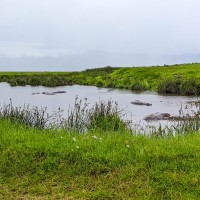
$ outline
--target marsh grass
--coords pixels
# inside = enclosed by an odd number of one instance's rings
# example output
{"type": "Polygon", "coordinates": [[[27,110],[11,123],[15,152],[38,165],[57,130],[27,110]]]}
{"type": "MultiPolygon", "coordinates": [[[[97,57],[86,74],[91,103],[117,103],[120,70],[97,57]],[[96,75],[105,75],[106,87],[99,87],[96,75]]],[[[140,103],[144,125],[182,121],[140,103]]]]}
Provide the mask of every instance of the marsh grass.
{"type": "Polygon", "coordinates": [[[12,100],[9,101],[11,102],[7,105],[4,105],[4,106],[0,108],[0,119],[6,119],[11,121],[12,122],[16,122],[24,125],[28,127],[36,128],[41,129],[48,128],[50,125],[54,123],[54,121],[57,117],[58,116],[57,113],[50,115],[47,112],[47,108],[38,108],[37,106],[33,107],[28,106],[30,105],[25,105],[22,107],[14,107],[12,103],[12,100]]]}
{"type": "Polygon", "coordinates": [[[193,132],[199,132],[200,130],[200,104],[196,101],[189,105],[189,104],[184,107],[185,108],[181,107],[179,111],[179,116],[174,118],[174,122],[175,124],[173,127],[177,134],[185,134],[193,132]]]}
{"type": "Polygon", "coordinates": [[[128,127],[128,123],[125,123],[122,119],[124,118],[125,114],[122,109],[119,108],[118,103],[110,100],[106,102],[102,100],[98,102],[100,103],[95,103],[93,107],[89,110],[88,114],[88,122],[87,126],[90,131],[91,128],[98,129],[99,129],[103,131],[125,131],[128,127]]]}
{"type": "Polygon", "coordinates": [[[89,131],[96,131],[104,133],[108,131],[117,132],[122,132],[120,133],[128,132],[133,135],[144,135],[149,136],[164,137],[173,136],[181,134],[183,135],[192,132],[200,132],[200,104],[198,100],[187,105],[185,107],[181,106],[178,116],[172,116],[169,120],[167,125],[162,125],[161,123],[157,123],[157,125],[149,125],[137,123],[138,124],[134,123],[131,119],[127,120],[127,113],[123,112],[125,111],[119,107],[118,103],[111,100],[106,101],[100,100],[92,105],[88,104],[87,98],[83,99],[79,99],[76,96],[74,105],[69,107],[68,111],[68,115],[64,119],[62,114],[63,110],[62,111],[59,107],[57,111],[50,115],[47,111],[47,108],[32,107],[28,105],[24,105],[23,107],[14,107],[11,99],[9,104],[4,106],[0,108],[0,119],[5,119],[9,120],[14,123],[16,122],[24,125],[31,128],[44,129],[61,129],[67,132],[85,133],[89,131]]]}
{"type": "Polygon", "coordinates": [[[200,63],[193,63],[191,64],[186,64],[166,66],[138,67],[126,67],[120,68],[112,67],[108,66],[103,68],[89,69],[84,71],[78,72],[9,72],[0,72],[0,82],[8,82],[11,86],[26,85],[30,85],[34,86],[39,85],[51,87],[77,84],[82,85],[91,85],[99,87],[117,88],[133,90],[134,91],[142,91],[146,90],[155,91],[164,94],[196,95],[200,94],[200,63]]]}
{"type": "Polygon", "coordinates": [[[198,79],[193,78],[193,79],[175,78],[167,78],[169,79],[165,79],[159,82],[158,87],[158,93],[167,94],[171,94],[188,95],[200,95],[200,80],[198,79]]]}
{"type": "Polygon", "coordinates": [[[200,133],[200,105],[199,100],[196,101],[191,103],[184,106],[182,105],[177,116],[173,116],[168,120],[168,124],[163,126],[160,122],[158,125],[152,125],[140,126],[141,133],[145,134],[148,136],[165,137],[169,137],[179,135],[183,135],[192,133],[197,132],[195,133],[200,133]]]}
{"type": "Polygon", "coordinates": [[[123,120],[125,115],[127,115],[122,111],[124,110],[119,108],[118,103],[111,100],[106,101],[100,100],[93,105],[91,106],[87,101],[87,97],[83,100],[76,97],[75,102],[73,107],[70,106],[68,110],[68,114],[67,118],[62,121],[62,128],[66,130],[67,131],[74,131],[80,133],[82,133],[93,130],[103,131],[101,132],[110,131],[124,131],[128,130],[129,126],[129,123],[123,120]]]}
{"type": "Polygon", "coordinates": [[[47,129],[52,128],[63,129],[67,132],[70,131],[74,131],[79,133],[83,133],[90,130],[98,130],[103,132],[106,131],[126,131],[128,128],[128,123],[124,122],[122,118],[124,117],[123,109],[119,109],[117,102],[114,102],[110,100],[106,101],[100,100],[92,106],[89,105],[86,98],[83,100],[79,100],[77,96],[73,107],[69,107],[68,112],[68,116],[65,118],[62,117],[62,112],[59,107],[57,112],[50,115],[47,111],[47,108],[30,107],[29,105],[25,105],[22,107],[14,107],[11,99],[9,104],[3,106],[0,110],[0,119],[7,119],[12,122],[16,122],[24,125],[28,127],[36,128],[41,129],[47,129]]]}

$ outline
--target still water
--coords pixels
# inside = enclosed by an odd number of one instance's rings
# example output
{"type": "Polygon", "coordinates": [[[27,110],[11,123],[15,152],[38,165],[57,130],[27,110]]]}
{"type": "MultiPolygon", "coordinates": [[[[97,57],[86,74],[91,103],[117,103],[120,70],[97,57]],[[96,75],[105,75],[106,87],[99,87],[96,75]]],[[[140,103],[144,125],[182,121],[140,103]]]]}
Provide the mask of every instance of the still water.
{"type": "Polygon", "coordinates": [[[79,86],[81,85],[65,86],[52,88],[40,86],[35,87],[29,86],[23,86],[12,87],[6,83],[0,83],[0,107],[6,104],[9,104],[11,98],[14,106],[23,106],[24,104],[34,106],[43,107],[47,107],[48,113],[56,112],[59,106],[64,111],[63,115],[65,116],[69,108],[69,105],[73,106],[77,95],[79,99],[87,98],[87,102],[92,105],[100,100],[109,100],[116,101],[121,109],[124,108],[124,112],[127,113],[127,117],[135,123],[147,123],[142,119],[146,116],[152,114],[156,112],[166,112],[172,115],[178,115],[178,112],[181,107],[186,105],[188,101],[194,101],[198,99],[196,97],[174,96],[167,96],[159,95],[155,93],[145,93],[137,94],[127,90],[111,89],[103,88],[99,88],[92,86],[79,86]],[[144,106],[134,105],[129,102],[138,100],[150,103],[153,105],[151,106],[144,106]],[[66,91],[66,93],[51,95],[47,95],[41,94],[42,92],[49,92],[62,91],[66,91]],[[33,93],[40,93],[38,94],[33,95],[33,93]]]}

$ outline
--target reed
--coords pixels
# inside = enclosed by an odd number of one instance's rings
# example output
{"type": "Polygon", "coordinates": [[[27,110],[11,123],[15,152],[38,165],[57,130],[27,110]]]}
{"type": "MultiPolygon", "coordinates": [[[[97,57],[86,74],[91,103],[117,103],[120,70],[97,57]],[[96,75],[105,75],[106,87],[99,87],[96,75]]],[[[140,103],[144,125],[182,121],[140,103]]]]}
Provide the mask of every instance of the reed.
{"type": "Polygon", "coordinates": [[[40,129],[44,129],[50,127],[51,124],[53,124],[57,116],[58,116],[57,113],[49,114],[47,112],[47,108],[38,108],[37,106],[31,107],[29,105],[25,105],[22,107],[14,107],[12,103],[12,101],[10,98],[10,102],[8,105],[4,105],[4,106],[0,108],[0,119],[7,119],[11,121],[12,122],[16,122],[25,125],[25,126],[40,129]]]}
{"type": "Polygon", "coordinates": [[[22,107],[14,107],[11,99],[9,104],[3,106],[0,110],[0,119],[7,119],[13,122],[17,122],[26,126],[40,129],[51,128],[63,129],[67,132],[76,131],[74,132],[83,133],[90,130],[115,131],[122,131],[127,130],[128,124],[124,122],[122,118],[125,114],[124,115],[123,110],[124,109],[120,110],[117,103],[110,100],[107,102],[100,100],[92,106],[89,105],[86,98],[83,100],[79,100],[77,96],[73,107],[69,107],[68,112],[68,116],[65,118],[62,117],[62,111],[58,107],[58,111],[50,115],[47,111],[47,108],[38,108],[37,106],[31,107],[29,105],[25,105],[22,107]]]}
{"type": "Polygon", "coordinates": [[[182,105],[179,111],[179,116],[177,117],[175,117],[174,121],[175,125],[173,125],[173,129],[175,130],[177,134],[184,134],[194,132],[199,132],[200,130],[200,105],[198,101],[196,102],[192,102],[192,104],[188,105],[186,105],[183,109],[182,105]]]}
{"type": "Polygon", "coordinates": [[[47,112],[47,108],[32,107],[28,105],[24,105],[23,107],[14,107],[11,99],[9,104],[3,106],[0,110],[0,119],[7,119],[12,122],[16,122],[25,125],[25,126],[40,129],[62,129],[68,132],[85,133],[89,131],[96,131],[104,133],[109,131],[114,132],[128,132],[131,134],[135,134],[162,137],[178,135],[182,135],[194,132],[200,132],[200,105],[199,101],[193,102],[191,104],[184,107],[184,109],[182,105],[179,111],[179,115],[171,117],[168,124],[164,126],[160,124],[158,126],[152,125],[148,125],[136,124],[130,120],[126,120],[126,114],[123,109],[120,109],[118,103],[110,100],[106,101],[100,100],[92,105],[89,104],[86,97],[84,100],[76,98],[73,106],[69,106],[67,117],[63,118],[61,109],[59,107],[57,112],[50,114],[47,112]]]}
{"type": "Polygon", "coordinates": [[[68,112],[68,116],[66,120],[64,121],[63,126],[68,132],[69,130],[76,131],[80,133],[81,133],[85,132],[89,130],[93,130],[112,131],[122,131],[127,129],[128,125],[129,124],[123,121],[123,117],[125,114],[123,113],[123,109],[120,109],[117,103],[110,100],[106,102],[102,100],[99,100],[99,102],[97,102],[92,106],[89,105],[86,97],[84,100],[80,100],[76,97],[74,106],[73,108],[69,108],[68,112]]]}
{"type": "Polygon", "coordinates": [[[179,108],[179,112],[178,116],[172,116],[169,120],[168,125],[164,125],[164,126],[160,124],[157,126],[149,126],[143,127],[143,134],[145,131],[146,135],[147,135],[159,137],[173,136],[180,135],[184,135],[194,133],[199,133],[200,131],[200,105],[199,101],[195,101],[197,102],[192,102],[184,107],[182,105],[180,109],[179,108]]]}

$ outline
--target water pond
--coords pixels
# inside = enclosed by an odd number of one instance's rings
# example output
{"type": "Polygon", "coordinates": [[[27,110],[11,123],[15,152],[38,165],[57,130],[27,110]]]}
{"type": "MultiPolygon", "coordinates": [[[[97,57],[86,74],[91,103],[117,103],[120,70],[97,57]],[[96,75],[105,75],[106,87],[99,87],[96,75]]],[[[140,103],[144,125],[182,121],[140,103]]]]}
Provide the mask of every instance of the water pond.
{"type": "MultiPolygon", "coordinates": [[[[155,93],[149,93],[149,92],[138,94],[132,92],[127,90],[111,89],[103,88],[99,88],[92,86],[83,86],[77,85],[52,88],[40,86],[35,87],[29,86],[23,86],[12,87],[6,83],[0,83],[0,108],[5,104],[9,104],[11,98],[14,106],[23,106],[24,104],[34,106],[43,107],[47,107],[48,113],[56,112],[59,107],[64,110],[64,115],[66,115],[69,108],[69,105],[73,106],[77,95],[79,99],[87,98],[88,103],[92,105],[100,100],[112,100],[118,102],[119,108],[124,108],[124,112],[127,113],[127,118],[135,123],[145,124],[147,123],[143,118],[148,115],[158,112],[166,112],[172,115],[178,115],[179,109],[187,104],[188,101],[194,101],[198,99],[196,97],[180,96],[169,96],[159,95],[155,93]],[[131,104],[130,101],[138,100],[150,103],[152,104],[152,106],[136,105],[131,104]],[[57,91],[66,91],[66,93],[58,93],[54,95],[41,94],[45,92],[50,93],[57,91]]],[[[160,122],[165,124],[169,122],[166,121],[160,122]]],[[[147,122],[150,123],[156,123],[154,122],[147,122]]]]}

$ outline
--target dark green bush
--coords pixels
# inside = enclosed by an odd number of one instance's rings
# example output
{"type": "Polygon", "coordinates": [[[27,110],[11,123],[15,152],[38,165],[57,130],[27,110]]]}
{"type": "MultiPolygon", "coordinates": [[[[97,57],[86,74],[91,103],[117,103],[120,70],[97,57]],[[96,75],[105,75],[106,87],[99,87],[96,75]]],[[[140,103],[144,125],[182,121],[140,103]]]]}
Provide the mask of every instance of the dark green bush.
{"type": "Polygon", "coordinates": [[[44,77],[43,82],[42,80],[42,85],[45,86],[52,87],[61,86],[65,85],[65,79],[59,76],[47,76],[49,77],[44,77]]]}
{"type": "Polygon", "coordinates": [[[130,87],[131,90],[136,91],[142,91],[146,90],[146,89],[142,83],[138,81],[137,81],[133,83],[132,83],[130,87]]]}
{"type": "Polygon", "coordinates": [[[19,77],[16,79],[17,85],[23,86],[27,85],[27,78],[23,77],[19,77]]]}
{"type": "Polygon", "coordinates": [[[9,79],[8,83],[12,86],[17,86],[18,85],[16,79],[12,78],[14,79],[9,79]]]}
{"type": "Polygon", "coordinates": [[[165,79],[161,81],[158,85],[158,93],[169,94],[180,94],[180,90],[182,81],[181,79],[165,79]]]}
{"type": "Polygon", "coordinates": [[[108,80],[105,84],[105,87],[111,88],[115,88],[115,85],[113,81],[111,80],[109,82],[108,80]]]}
{"type": "Polygon", "coordinates": [[[0,76],[0,82],[7,82],[9,78],[8,75],[4,75],[0,76]]]}
{"type": "Polygon", "coordinates": [[[29,85],[34,86],[36,86],[41,85],[42,79],[38,77],[30,77],[29,81],[29,85]]]}
{"type": "Polygon", "coordinates": [[[200,93],[200,81],[196,79],[187,79],[183,81],[181,85],[180,92],[180,94],[187,95],[199,95],[200,93]]]}
{"type": "Polygon", "coordinates": [[[102,87],[103,85],[103,83],[100,79],[98,82],[97,80],[96,86],[98,87],[102,87]]]}
{"type": "Polygon", "coordinates": [[[190,79],[174,78],[172,79],[166,79],[162,81],[158,84],[158,91],[159,93],[172,94],[191,95],[199,95],[200,93],[200,80],[196,79],[190,79]]]}

